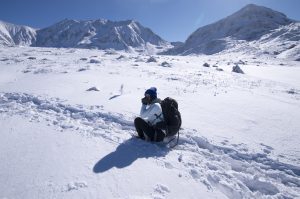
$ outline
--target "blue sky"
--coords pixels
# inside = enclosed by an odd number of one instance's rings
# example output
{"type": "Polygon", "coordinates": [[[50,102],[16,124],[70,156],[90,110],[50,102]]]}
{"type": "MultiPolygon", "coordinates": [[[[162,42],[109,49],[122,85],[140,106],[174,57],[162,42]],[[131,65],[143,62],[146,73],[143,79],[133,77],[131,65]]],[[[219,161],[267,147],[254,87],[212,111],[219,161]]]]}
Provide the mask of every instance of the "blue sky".
{"type": "Polygon", "coordinates": [[[44,28],[66,18],[71,19],[83,20],[90,19],[100,19],[121,20],[132,19],[138,21],[143,25],[150,28],[161,37],[169,41],[185,41],[189,35],[199,27],[209,24],[229,15],[250,3],[265,6],[284,13],[290,18],[295,19],[300,21],[300,0],[0,0],[0,20],[12,23],[26,25],[36,28],[44,28]]]}

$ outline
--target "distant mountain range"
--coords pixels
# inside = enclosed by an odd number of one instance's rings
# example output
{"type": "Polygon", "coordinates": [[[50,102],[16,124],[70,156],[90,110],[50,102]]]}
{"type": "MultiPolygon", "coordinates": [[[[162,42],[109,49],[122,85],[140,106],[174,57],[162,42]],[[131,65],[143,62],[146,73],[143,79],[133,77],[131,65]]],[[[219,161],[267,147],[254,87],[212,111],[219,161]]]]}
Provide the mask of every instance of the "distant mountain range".
{"type": "Polygon", "coordinates": [[[52,47],[75,48],[91,48],[104,49],[129,50],[157,52],[173,47],[170,43],[164,40],[149,29],[132,20],[114,22],[109,20],[91,20],[81,21],[64,19],[64,20],[46,28],[37,30],[26,26],[15,25],[0,21],[0,45],[10,46],[15,45],[28,45],[38,47],[52,47]]]}
{"type": "Polygon", "coordinates": [[[147,28],[135,21],[129,20],[116,22],[108,20],[88,20],[84,21],[70,20],[66,19],[47,28],[36,30],[27,26],[15,25],[0,21],[0,45],[4,46],[19,45],[26,45],[40,47],[90,48],[105,49],[144,51],[155,53],[160,53],[172,55],[207,54],[214,54],[222,52],[228,52],[241,51],[247,53],[258,53],[273,54],[280,57],[295,57],[299,58],[300,52],[300,22],[287,18],[284,14],[265,7],[249,4],[237,12],[212,24],[200,28],[190,35],[185,42],[167,42],[147,28]]]}
{"type": "Polygon", "coordinates": [[[131,20],[115,22],[107,20],[90,20],[84,21],[68,20],[64,20],[47,28],[39,30],[37,32],[36,43],[35,41],[34,46],[45,47],[61,47],[84,48],[91,48],[108,49],[110,48],[118,50],[127,50],[131,48],[143,49],[151,46],[159,48],[171,47],[170,43],[164,40],[154,33],[148,28],[144,27],[137,22],[131,20]]]}

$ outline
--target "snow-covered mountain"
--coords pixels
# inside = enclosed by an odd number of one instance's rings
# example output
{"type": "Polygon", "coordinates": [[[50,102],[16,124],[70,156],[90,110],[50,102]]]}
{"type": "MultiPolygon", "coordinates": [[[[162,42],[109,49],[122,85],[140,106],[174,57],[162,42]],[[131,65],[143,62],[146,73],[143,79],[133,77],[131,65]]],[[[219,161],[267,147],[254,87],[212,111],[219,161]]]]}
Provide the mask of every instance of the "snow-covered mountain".
{"type": "Polygon", "coordinates": [[[36,30],[30,27],[21,25],[17,25],[0,21],[0,45],[5,46],[22,45],[30,45],[35,42],[36,34],[36,30]]]}
{"type": "Polygon", "coordinates": [[[132,20],[120,21],[113,21],[100,19],[98,20],[93,20],[79,21],[66,19],[46,28],[38,30],[25,26],[16,25],[0,21],[0,45],[10,46],[17,45],[23,45],[41,47],[54,47],[91,48],[104,49],[127,50],[133,49],[137,51],[157,52],[165,50],[168,48],[172,47],[172,45],[157,35],[151,30],[132,20]]]}
{"type": "Polygon", "coordinates": [[[177,42],[168,42],[164,40],[148,28],[144,27],[137,22],[132,20],[120,21],[113,21],[101,19],[97,20],[86,20],[79,21],[66,19],[51,26],[43,29],[38,30],[25,26],[20,26],[7,23],[0,21],[0,45],[29,45],[39,47],[49,47],[110,49],[143,52],[147,52],[153,54],[161,52],[164,54],[179,55],[198,54],[213,54],[221,52],[243,52],[257,55],[266,54],[270,54],[282,58],[290,58],[296,60],[300,60],[300,22],[288,18],[284,14],[265,7],[250,4],[237,12],[221,20],[209,25],[200,28],[189,36],[185,43],[177,42]]]}
{"type": "Polygon", "coordinates": [[[254,48],[262,51],[264,44],[269,47],[266,50],[270,49],[270,43],[272,47],[272,51],[276,51],[277,49],[281,52],[290,48],[299,47],[300,29],[299,23],[294,20],[287,18],[287,16],[281,13],[265,7],[249,4],[237,12],[225,18],[214,23],[200,28],[190,35],[183,45],[166,52],[170,54],[212,54],[227,50],[241,50],[242,47],[245,51],[245,46],[251,47],[246,49],[254,48]],[[286,48],[279,48],[283,45],[286,45],[286,48]]]}
{"type": "Polygon", "coordinates": [[[137,22],[132,20],[120,21],[116,22],[108,20],[95,20],[79,21],[66,19],[51,26],[37,31],[37,38],[35,46],[44,47],[64,47],[87,48],[93,48],[106,49],[110,48],[118,50],[127,50],[131,48],[140,48],[142,49],[152,47],[160,49],[170,46],[170,43],[164,40],[154,33],[148,28],[146,28],[137,22]]]}

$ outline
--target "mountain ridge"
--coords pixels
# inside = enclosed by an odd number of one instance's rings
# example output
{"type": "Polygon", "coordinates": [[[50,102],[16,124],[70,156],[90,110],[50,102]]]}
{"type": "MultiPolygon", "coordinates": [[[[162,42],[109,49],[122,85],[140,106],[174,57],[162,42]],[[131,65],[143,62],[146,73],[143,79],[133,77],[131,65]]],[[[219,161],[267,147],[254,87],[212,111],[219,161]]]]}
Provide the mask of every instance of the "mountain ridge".
{"type": "Polygon", "coordinates": [[[38,47],[51,47],[99,49],[110,49],[140,52],[147,52],[153,54],[182,55],[199,54],[204,54],[209,55],[224,52],[228,52],[243,51],[244,53],[261,54],[271,54],[275,56],[291,58],[296,56],[296,59],[300,58],[300,22],[289,18],[284,14],[266,7],[260,6],[254,4],[250,4],[230,15],[211,24],[199,28],[188,37],[185,42],[168,42],[156,34],[149,28],[142,26],[139,22],[132,20],[113,21],[106,19],[84,20],[65,19],[45,28],[37,30],[29,27],[16,25],[0,21],[0,45],[4,46],[19,45],[26,45],[38,47]]]}
{"type": "Polygon", "coordinates": [[[43,47],[58,47],[93,48],[105,49],[112,48],[116,50],[129,50],[132,48],[137,48],[144,49],[151,45],[155,48],[156,47],[164,48],[172,45],[154,33],[150,29],[143,26],[139,23],[133,20],[113,21],[101,19],[93,20],[66,20],[66,19],[49,27],[37,31],[37,38],[34,46],[43,47]]]}
{"type": "MultiPolygon", "coordinates": [[[[25,45],[37,47],[49,47],[82,48],[94,48],[103,49],[128,50],[151,51],[155,52],[164,50],[163,49],[172,47],[172,45],[157,35],[149,28],[143,26],[138,22],[133,20],[113,21],[105,19],[87,20],[81,20],[65,19],[58,22],[51,26],[42,29],[36,30],[29,27],[28,28],[33,31],[32,42],[24,42],[25,45]]],[[[2,22],[4,35],[2,38],[2,45],[8,46],[13,45],[19,45],[20,42],[16,43],[11,39],[7,39],[15,36],[13,33],[8,31],[7,24],[12,28],[24,27],[16,25],[2,22]]]]}

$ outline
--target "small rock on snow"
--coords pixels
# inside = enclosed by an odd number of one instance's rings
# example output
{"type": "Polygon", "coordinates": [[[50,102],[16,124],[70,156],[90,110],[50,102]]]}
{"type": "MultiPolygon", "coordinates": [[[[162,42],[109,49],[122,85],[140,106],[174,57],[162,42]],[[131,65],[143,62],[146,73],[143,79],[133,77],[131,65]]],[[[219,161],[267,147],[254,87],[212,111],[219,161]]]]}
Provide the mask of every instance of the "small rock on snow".
{"type": "Polygon", "coordinates": [[[243,74],[244,74],[243,70],[238,66],[240,65],[236,65],[232,68],[232,72],[243,74]]]}
{"type": "Polygon", "coordinates": [[[147,61],[147,63],[153,62],[157,62],[157,61],[152,55],[147,61]]]}
{"type": "Polygon", "coordinates": [[[92,87],[86,90],[87,91],[101,91],[96,87],[92,87]]]}
{"type": "Polygon", "coordinates": [[[165,61],[161,63],[161,66],[166,67],[171,67],[171,64],[165,61]]]}
{"type": "Polygon", "coordinates": [[[91,63],[101,63],[100,60],[95,59],[91,59],[90,62],[91,63]]]}
{"type": "Polygon", "coordinates": [[[211,66],[207,63],[204,63],[203,66],[205,67],[209,67],[211,66]]]}

